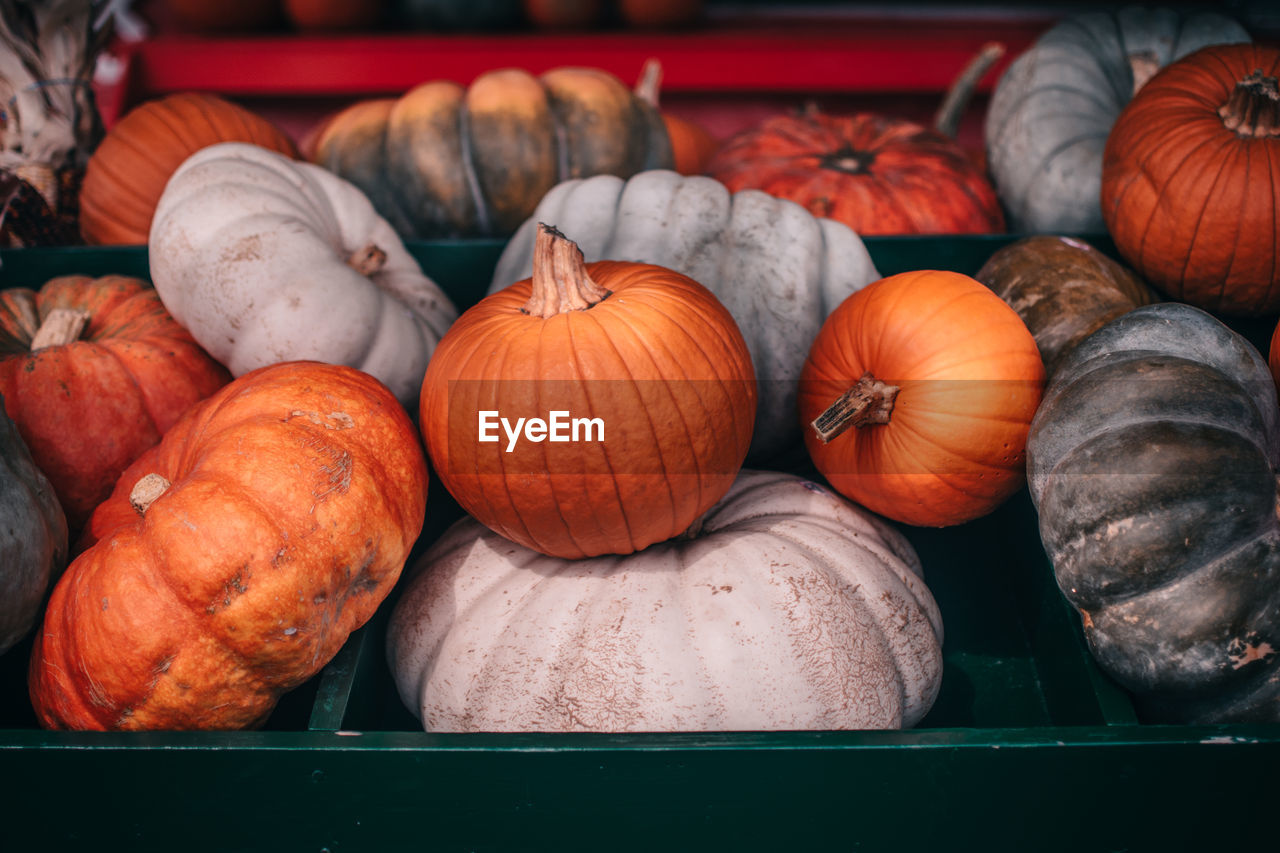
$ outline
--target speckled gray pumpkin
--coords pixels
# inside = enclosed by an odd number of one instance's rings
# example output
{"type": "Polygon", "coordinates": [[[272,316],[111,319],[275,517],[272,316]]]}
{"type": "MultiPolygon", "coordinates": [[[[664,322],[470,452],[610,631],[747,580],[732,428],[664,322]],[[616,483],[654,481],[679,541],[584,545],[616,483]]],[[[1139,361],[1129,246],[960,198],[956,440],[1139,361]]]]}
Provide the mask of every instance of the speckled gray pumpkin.
{"type": "Polygon", "coordinates": [[[4,411],[0,397],[0,654],[9,649],[31,629],[39,618],[45,594],[65,565],[68,553],[68,532],[64,514],[49,481],[36,466],[16,427],[4,411]]]}
{"type": "Polygon", "coordinates": [[[1175,302],[1136,308],[1084,340],[1058,368],[1033,423],[1027,447],[1029,489],[1039,512],[1041,537],[1062,591],[1081,614],[1090,648],[1101,667],[1136,695],[1145,714],[1154,719],[1193,722],[1253,720],[1280,721],[1280,521],[1277,517],[1277,463],[1280,458],[1280,418],[1274,386],[1265,361],[1247,341],[1201,310],[1175,302]]]}
{"type": "Polygon", "coordinates": [[[469,518],[454,525],[420,560],[390,620],[388,642],[390,668],[403,701],[431,731],[682,731],[894,728],[915,725],[928,711],[940,686],[942,621],[911,545],[888,524],[814,483],[781,472],[743,471],[727,496],[705,515],[696,535],[654,545],[634,555],[570,561],[543,556],[496,535],[469,518]]]}
{"type": "Polygon", "coordinates": [[[1070,17],[1050,29],[1010,65],[997,84],[988,112],[985,131],[988,165],[998,194],[1006,210],[1010,232],[1104,233],[1100,202],[1103,148],[1112,125],[1138,88],[1159,68],[1206,45],[1249,41],[1248,33],[1235,21],[1216,14],[1200,13],[1186,15],[1167,9],[1128,7],[1115,12],[1091,12],[1070,17]]]}
{"type": "Polygon", "coordinates": [[[667,170],[649,170],[624,181],[610,175],[563,182],[547,193],[530,219],[515,233],[499,260],[490,288],[491,293],[531,275],[535,231],[538,221],[553,225],[578,244],[588,262],[607,259],[657,264],[681,272],[708,288],[729,310],[748,344],[758,380],[757,418],[749,459],[763,459],[800,439],[796,405],[798,379],[810,347],[825,319],[846,297],[880,277],[861,239],[844,224],[811,215],[801,206],[751,189],[732,194],[720,183],[707,177],[684,177],[667,170]]]}

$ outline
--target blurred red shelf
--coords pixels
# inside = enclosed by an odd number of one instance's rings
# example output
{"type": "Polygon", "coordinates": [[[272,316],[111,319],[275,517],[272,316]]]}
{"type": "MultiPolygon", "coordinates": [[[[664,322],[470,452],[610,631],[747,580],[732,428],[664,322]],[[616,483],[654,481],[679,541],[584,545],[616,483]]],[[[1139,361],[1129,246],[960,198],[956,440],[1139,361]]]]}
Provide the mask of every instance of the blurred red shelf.
{"type": "Polygon", "coordinates": [[[232,96],[341,96],[401,92],[427,79],[452,79],[464,84],[496,67],[521,67],[535,73],[557,66],[576,65],[603,68],[628,81],[635,79],[645,59],[656,56],[664,63],[664,92],[842,92],[918,93],[943,91],[966,62],[989,40],[1003,42],[1007,54],[984,80],[979,91],[989,91],[1001,70],[1042,32],[1046,23],[1038,20],[969,23],[953,20],[872,22],[833,20],[760,26],[718,26],[698,30],[658,33],[612,32],[548,34],[364,34],[348,36],[269,35],[214,38],[163,34],[135,46],[130,87],[134,96],[148,97],[183,90],[217,91],[232,96]]]}

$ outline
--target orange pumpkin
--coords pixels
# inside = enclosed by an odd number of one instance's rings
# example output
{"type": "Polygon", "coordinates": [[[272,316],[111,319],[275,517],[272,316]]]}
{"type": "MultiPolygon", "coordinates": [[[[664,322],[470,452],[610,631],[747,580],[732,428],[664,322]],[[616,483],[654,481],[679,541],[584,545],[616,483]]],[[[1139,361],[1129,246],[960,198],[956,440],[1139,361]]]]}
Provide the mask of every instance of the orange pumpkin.
{"type": "Polygon", "coordinates": [[[6,409],[61,502],[72,531],[79,530],[97,504],[109,495],[121,471],[157,441],[188,407],[228,382],[230,377],[166,311],[155,291],[143,280],[118,276],[102,277],[66,276],[48,281],[39,292],[23,289],[0,290],[0,389],[6,409]]]}
{"type": "Polygon", "coordinates": [[[52,729],[220,729],[253,727],[263,722],[282,694],[313,676],[372,614],[395,583],[423,523],[427,488],[425,462],[413,424],[391,392],[371,377],[352,368],[308,362],[281,363],[244,375],[192,410],[154,447],[124,473],[110,499],[96,510],[85,537],[91,546],[73,562],[51,595],[30,667],[30,695],[41,724],[52,729]]]}
{"type": "MultiPolygon", "coordinates": [[[[685,175],[699,175],[704,173],[708,164],[720,146],[720,142],[699,124],[669,113],[661,112],[661,116],[671,143],[675,171],[685,175]]],[[[648,59],[645,64],[635,90],[636,95],[655,109],[659,108],[659,95],[662,76],[661,63],[656,59],[648,59]]]]}
{"type": "Polygon", "coordinates": [[[109,132],[89,160],[80,194],[80,228],[85,241],[92,244],[146,244],[154,210],[170,176],[190,155],[203,148],[221,142],[236,141],[253,143],[295,158],[298,154],[290,138],[268,121],[217,96],[208,94],[180,93],[142,104],[123,117],[109,132]]]}
{"type": "Polygon", "coordinates": [[[960,117],[979,81],[1005,50],[999,43],[986,44],[957,77],[938,112],[932,130],[911,121],[867,113],[844,116],[827,115],[812,106],[797,114],[774,117],[725,141],[707,167],[707,173],[735,191],[751,187],[800,204],[815,215],[841,221],[861,235],[994,233],[1005,230],[1004,214],[980,157],[976,158],[953,140],[960,117]]]}
{"type": "Polygon", "coordinates": [[[1103,217],[1118,249],[1147,280],[1175,298],[1212,311],[1242,315],[1268,314],[1280,309],[1280,53],[1280,49],[1251,43],[1206,47],[1162,69],[1136,95],[1114,124],[1104,151],[1102,183],[1103,217]]]}
{"type": "Polygon", "coordinates": [[[545,554],[567,558],[630,553],[680,534],[729,490],[750,445],[756,404],[754,369],[745,343],[730,314],[709,291],[684,275],[654,265],[608,261],[585,264],[577,245],[543,225],[537,238],[533,276],[490,296],[463,314],[442,339],[428,366],[420,400],[420,422],[434,469],[460,505],[495,532],[545,554]],[[554,412],[562,412],[560,440],[555,435],[554,412]]]}
{"type": "Polygon", "coordinates": [[[849,296],[830,316],[813,343],[801,375],[799,406],[808,450],[816,467],[840,493],[880,514],[913,525],[945,527],[977,518],[990,512],[1023,485],[1025,440],[1042,393],[1044,371],[1035,340],[1013,309],[976,280],[952,271],[917,271],[884,278],[849,296]]]}

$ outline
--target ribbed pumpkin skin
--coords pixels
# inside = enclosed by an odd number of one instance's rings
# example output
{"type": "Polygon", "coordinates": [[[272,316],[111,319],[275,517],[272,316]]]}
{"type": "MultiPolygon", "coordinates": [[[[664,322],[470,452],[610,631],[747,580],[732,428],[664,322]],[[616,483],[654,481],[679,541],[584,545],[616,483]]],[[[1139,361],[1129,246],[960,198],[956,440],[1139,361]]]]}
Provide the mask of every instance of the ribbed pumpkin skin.
{"type": "Polygon", "coordinates": [[[989,513],[1023,485],[1025,438],[1042,393],[1044,370],[1035,341],[1013,309],[974,279],[944,270],[902,273],[871,284],[847,299],[829,318],[815,340],[801,376],[799,407],[806,445],[817,468],[839,492],[875,512],[909,524],[940,527],[965,522],[989,513]],[[851,427],[824,445],[809,425],[868,371],[877,379],[900,388],[888,423],[851,427]]]}
{"type": "Polygon", "coordinates": [[[541,552],[566,558],[630,553],[682,533],[729,489],[751,442],[756,396],[754,373],[746,345],[728,312],[707,290],[685,276],[660,267],[603,260],[586,266],[593,281],[613,294],[588,309],[568,312],[545,319],[522,312],[533,291],[528,279],[486,298],[463,314],[444,337],[428,365],[420,402],[420,423],[435,472],[462,507],[501,535],[541,552]],[[506,437],[495,443],[478,443],[478,412],[494,411],[514,422],[517,417],[546,417],[553,409],[604,420],[604,442],[533,443],[524,439],[508,454],[506,437]]]}
{"type": "Polygon", "coordinates": [[[1232,19],[1209,13],[1183,14],[1170,9],[1131,6],[1114,11],[1100,11],[1071,16],[1048,30],[1004,72],[993,93],[985,125],[986,150],[991,176],[1014,232],[1100,233],[1105,226],[1099,200],[1104,145],[1115,121],[1140,85],[1153,71],[1208,44],[1249,41],[1248,33],[1232,19]]]}
{"type": "Polygon", "coordinates": [[[231,378],[166,311],[155,291],[145,281],[119,276],[102,277],[67,276],[50,280],[38,292],[22,289],[0,290],[0,388],[9,416],[14,419],[37,464],[53,484],[72,530],[79,530],[97,504],[108,496],[122,471],[157,441],[188,407],[226,384],[231,378]],[[79,341],[30,352],[30,344],[41,320],[58,307],[89,311],[90,319],[79,341]]]}
{"type": "Polygon", "coordinates": [[[396,581],[423,522],[427,488],[425,463],[412,422],[389,391],[373,378],[351,368],[300,362],[277,365],[242,377],[193,410],[123,476],[112,497],[95,512],[87,537],[92,546],[73,562],[51,596],[30,668],[31,698],[42,726],[64,729],[224,729],[252,727],[263,722],[282,694],[317,673],[374,611],[396,581]],[[134,484],[154,472],[173,484],[140,517],[129,501],[134,484]]]}
{"type": "Polygon", "coordinates": [[[914,726],[930,708],[941,682],[942,622],[911,545],[887,524],[817,485],[785,473],[744,470],[729,493],[707,514],[695,538],[662,543],[630,557],[569,561],[546,557],[502,539],[468,518],[456,524],[419,560],[387,630],[389,661],[401,698],[430,731],[674,731],[896,728],[914,726]]]}
{"type": "Polygon", "coordinates": [[[68,532],[65,517],[49,482],[33,461],[15,426],[0,407],[0,655],[26,635],[39,619],[45,593],[65,564],[68,552],[68,532]]]}
{"type": "Polygon", "coordinates": [[[1039,235],[1021,239],[994,253],[974,277],[990,288],[1016,311],[1034,337],[1042,355],[1047,375],[1051,376],[1057,365],[1079,341],[1117,317],[1155,299],[1149,288],[1129,270],[1086,243],[1067,237],[1039,235]]]}
{"type": "Polygon", "coordinates": [[[81,236],[90,244],[146,244],[152,218],[167,181],[180,164],[199,149],[221,142],[236,141],[251,143],[294,157],[298,156],[292,140],[270,122],[217,96],[197,93],[180,93],[142,104],[123,117],[107,134],[88,162],[80,197],[81,236]]]}
{"type": "Polygon", "coordinates": [[[604,173],[626,178],[645,169],[672,167],[672,149],[661,116],[613,76],[597,69],[558,68],[536,77],[515,68],[481,74],[467,89],[448,80],[423,83],[393,103],[358,104],[331,119],[317,136],[313,161],[358,185],[404,237],[509,235],[528,217],[544,194],[559,181],[604,173]]]}
{"type": "Polygon", "coordinates": [[[1218,313],[1253,315],[1273,313],[1280,304],[1280,136],[1245,137],[1227,127],[1218,110],[1228,102],[1236,85],[1257,69],[1270,78],[1280,77],[1280,50],[1256,45],[1226,45],[1206,48],[1165,68],[1135,97],[1116,122],[1105,148],[1102,182],[1102,206],[1106,224],[1120,252],[1148,281],[1178,299],[1218,313]]]}
{"type": "Polygon", "coordinates": [[[1004,231],[1004,218],[993,188],[961,147],[940,133],[911,122],[866,113],[848,117],[813,113],[795,116],[777,116],[726,141],[707,166],[707,173],[734,191],[753,188],[799,203],[815,215],[841,221],[860,235],[993,233],[1004,231]]]}
{"type": "Polygon", "coordinates": [[[814,217],[798,205],[752,189],[731,195],[723,185],[707,177],[682,177],[668,170],[650,170],[624,181],[608,175],[560,183],[541,200],[534,214],[509,241],[497,265],[489,290],[491,294],[531,274],[537,223],[551,223],[573,237],[589,261],[609,259],[650,263],[676,270],[705,286],[730,311],[750,350],[757,377],[757,411],[750,456],[764,461],[800,441],[795,418],[797,384],[805,357],[824,320],[848,295],[880,277],[861,239],[842,223],[814,217]]]}
{"type": "Polygon", "coordinates": [[[1168,303],[1139,308],[1088,337],[1061,366],[1048,389],[1028,440],[1028,482],[1039,515],[1041,536],[1063,594],[1081,614],[1091,651],[1103,669],[1136,695],[1145,714],[1152,719],[1187,722],[1280,719],[1280,522],[1276,514],[1276,475],[1280,446],[1276,392],[1262,357],[1245,340],[1202,311],[1184,304],[1168,303]]]}

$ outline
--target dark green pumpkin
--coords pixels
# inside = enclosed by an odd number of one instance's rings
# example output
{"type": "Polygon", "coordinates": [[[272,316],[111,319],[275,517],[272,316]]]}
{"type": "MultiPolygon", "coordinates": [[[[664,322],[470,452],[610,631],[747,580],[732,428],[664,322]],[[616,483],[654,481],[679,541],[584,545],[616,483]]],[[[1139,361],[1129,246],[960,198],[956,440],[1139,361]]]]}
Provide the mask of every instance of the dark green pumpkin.
{"type": "Polygon", "coordinates": [[[1062,592],[1080,613],[1090,648],[1101,667],[1135,695],[1149,719],[1190,722],[1280,720],[1280,522],[1277,518],[1277,462],[1280,458],[1280,410],[1266,362],[1248,342],[1203,311],[1177,302],[1136,308],[1083,341],[1058,367],[1032,425],[1027,448],[1029,489],[1038,510],[1041,537],[1062,592]]]}
{"type": "Polygon", "coordinates": [[[9,649],[31,629],[40,616],[46,592],[64,567],[68,554],[68,529],[62,508],[49,481],[36,466],[14,423],[6,414],[0,397],[0,654],[9,649]]]}
{"type": "Polygon", "coordinates": [[[670,139],[660,114],[615,77],[598,69],[557,68],[536,77],[516,68],[483,73],[467,88],[446,80],[425,82],[398,99],[359,103],[330,119],[307,147],[313,161],[358,185],[402,236],[409,238],[456,236],[508,236],[528,217],[548,190],[561,181],[601,174],[627,178],[642,170],[673,167],[670,139]]]}
{"type": "Polygon", "coordinates": [[[1152,292],[1134,273],[1088,244],[1069,237],[1036,235],[1013,242],[992,255],[975,277],[1013,307],[1030,330],[1040,350],[1047,376],[1051,376],[1061,360],[1077,343],[1102,326],[1134,308],[1156,301],[1152,292]]]}

